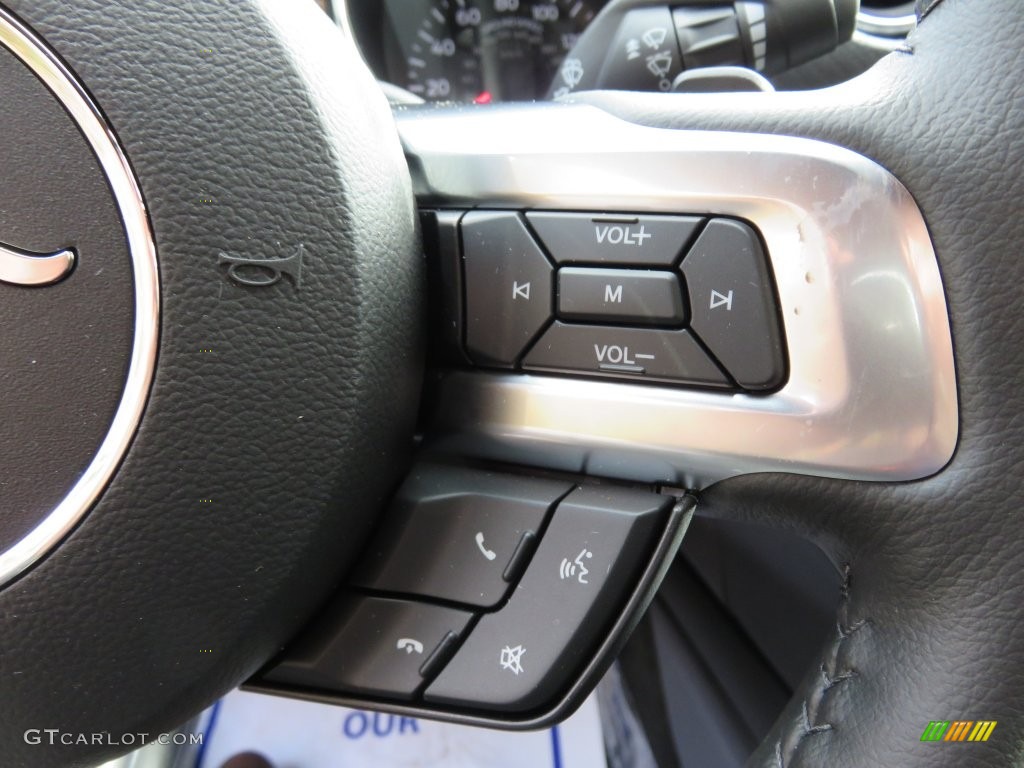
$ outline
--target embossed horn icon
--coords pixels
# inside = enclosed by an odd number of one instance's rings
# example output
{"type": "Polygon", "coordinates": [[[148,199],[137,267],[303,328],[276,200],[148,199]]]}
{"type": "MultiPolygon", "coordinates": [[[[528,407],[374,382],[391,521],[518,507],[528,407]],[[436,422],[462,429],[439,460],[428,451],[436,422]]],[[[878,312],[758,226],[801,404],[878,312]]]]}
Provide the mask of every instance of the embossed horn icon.
{"type": "Polygon", "coordinates": [[[238,284],[250,287],[269,287],[279,282],[283,275],[289,275],[297,289],[301,284],[301,276],[304,252],[304,247],[300,244],[292,255],[286,258],[256,259],[231,255],[223,252],[219,254],[218,264],[222,266],[227,265],[227,275],[238,284]]]}
{"type": "Polygon", "coordinates": [[[65,249],[49,254],[34,253],[0,244],[0,282],[23,286],[34,287],[50,285],[63,279],[72,272],[76,259],[76,253],[70,249],[65,249]]]}

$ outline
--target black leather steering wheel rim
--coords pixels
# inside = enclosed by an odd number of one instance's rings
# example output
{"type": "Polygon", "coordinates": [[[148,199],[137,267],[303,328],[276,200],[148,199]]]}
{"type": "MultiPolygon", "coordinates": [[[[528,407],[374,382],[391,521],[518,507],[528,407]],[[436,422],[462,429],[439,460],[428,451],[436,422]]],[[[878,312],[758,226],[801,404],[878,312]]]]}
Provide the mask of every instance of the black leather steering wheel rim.
{"type": "MultiPolygon", "coordinates": [[[[1024,122],[1013,73],[1020,71],[1023,24],[1011,0],[938,0],[923,5],[924,20],[905,47],[850,84],[811,94],[696,96],[589,94],[576,97],[633,121],[662,127],[785,133],[838,143],[880,162],[907,186],[924,212],[942,268],[954,335],[961,419],[959,446],[949,466],[929,480],[902,484],[858,483],[785,475],[754,475],[726,480],[702,493],[702,513],[785,526],[819,542],[844,574],[844,590],[834,635],[751,764],[779,767],[807,765],[1009,765],[1021,761],[1024,732],[1020,597],[1024,581],[1021,521],[1013,509],[1022,441],[1016,381],[1023,361],[1012,312],[1024,271],[1014,249],[1024,237],[1024,223],[1013,209],[1022,187],[1016,144],[1024,122]],[[989,742],[944,748],[918,741],[929,720],[995,720],[1000,723],[989,742]]],[[[198,514],[154,522],[139,503],[178,491],[169,484],[120,496],[119,478],[84,524],[58,552],[0,594],[0,615],[24,617],[4,627],[31,656],[4,651],[0,665],[12,717],[0,729],[8,764],[57,764],[98,759],[104,752],[31,752],[20,741],[25,728],[76,700],[65,728],[87,730],[159,730],[180,721],[248,675],[294,633],[345,570],[339,540],[357,548],[368,511],[381,501],[399,476],[418,388],[415,342],[403,320],[415,315],[418,267],[408,257],[414,250],[412,215],[405,172],[382,104],[342,142],[340,116],[328,99],[348,86],[370,105],[381,99],[361,67],[350,60],[350,83],[325,82],[308,57],[340,43],[312,21],[265,20],[265,10],[246,3],[227,10],[212,2],[204,18],[145,1],[126,8],[112,21],[102,1],[21,3],[11,4],[71,65],[102,105],[132,160],[150,204],[163,264],[173,264],[216,228],[216,220],[196,226],[184,201],[155,194],[160,180],[201,146],[187,124],[180,129],[192,138],[173,152],[155,145],[137,104],[160,108],[211,93],[154,86],[139,75],[171,62],[176,85],[194,82],[195,40],[208,33],[211,47],[242,68],[198,79],[247,91],[255,81],[276,99],[303,94],[299,112],[319,114],[295,140],[308,152],[298,167],[339,167],[318,146],[380,165],[368,177],[388,193],[386,202],[370,193],[374,185],[329,184],[346,224],[363,228],[351,247],[369,249],[384,260],[355,324],[393,352],[382,369],[379,354],[361,358],[362,389],[322,405],[323,412],[353,408],[360,392],[383,388],[379,408],[359,409],[364,421],[341,459],[309,449],[307,474],[345,470],[313,514],[250,515],[286,502],[288,483],[266,485],[216,519],[198,514]],[[114,22],[121,33],[117,50],[104,49],[89,31],[114,22]],[[246,58],[246,42],[270,38],[272,53],[258,64],[246,58]],[[204,542],[205,560],[172,545],[176,536],[204,542]],[[243,562],[264,564],[238,598],[243,562]],[[166,557],[188,557],[187,577],[166,557]],[[208,660],[197,653],[209,644],[223,652],[208,660]],[[32,659],[32,675],[16,679],[26,657],[32,659]],[[331,516],[345,496],[352,514],[331,516]],[[380,207],[396,206],[384,228],[380,207]],[[191,620],[208,634],[200,638],[188,629],[191,620]],[[80,660],[66,663],[77,643],[80,660]],[[152,562],[133,566],[144,551],[152,562]]],[[[133,452],[146,450],[149,429],[194,436],[171,420],[157,424],[162,396],[159,379],[133,452]]],[[[220,467],[231,489],[240,456],[218,456],[215,442],[191,469],[220,467]]],[[[188,392],[209,391],[217,404],[235,380],[229,359],[214,380],[188,392]]],[[[269,216],[297,235],[276,205],[302,210],[284,193],[252,214],[269,216]]],[[[186,338],[169,305],[163,347],[186,338]]],[[[253,116],[261,140],[290,132],[253,116]]],[[[316,222],[333,233],[327,214],[316,222]]]]}
{"type": "Polygon", "coordinates": [[[885,166],[909,188],[924,214],[942,270],[951,319],[958,376],[961,435],[951,464],[930,479],[902,484],[856,483],[786,475],[753,475],[724,481],[703,493],[699,510],[704,514],[784,526],[818,542],[845,575],[834,633],[775,727],[749,763],[764,766],[987,766],[1019,764],[1024,738],[1021,664],[1024,648],[1020,627],[1022,539],[1015,503],[1020,487],[1019,371],[1023,360],[1013,327],[1022,269],[1016,250],[1024,232],[1014,206],[1021,192],[1019,142],[1024,114],[1011,74],[1021,67],[1020,18],[1012,2],[939,1],[921,4],[922,21],[904,47],[852,82],[821,92],[753,95],[662,97],[597,93],[576,97],[632,121],[659,127],[779,133],[821,139],[856,150],[885,166]],[[998,721],[990,741],[951,751],[919,740],[930,720],[998,721]]]}

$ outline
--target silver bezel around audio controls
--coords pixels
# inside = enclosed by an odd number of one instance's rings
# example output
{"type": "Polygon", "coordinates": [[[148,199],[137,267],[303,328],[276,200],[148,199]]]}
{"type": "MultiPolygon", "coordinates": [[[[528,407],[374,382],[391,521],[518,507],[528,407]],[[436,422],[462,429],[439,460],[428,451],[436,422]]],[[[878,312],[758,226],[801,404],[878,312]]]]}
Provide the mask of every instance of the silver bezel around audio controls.
{"type": "Polygon", "coordinates": [[[772,135],[665,130],[628,123],[589,106],[547,104],[490,108],[406,109],[397,114],[420,206],[705,214],[738,217],[754,223],[765,240],[775,278],[789,355],[790,375],[782,389],[765,396],[550,376],[453,370],[441,377],[428,438],[440,450],[607,476],[701,487],[732,475],[770,471],[878,481],[916,480],[939,471],[951,459],[958,436],[958,405],[950,328],[940,273],[925,223],[908,190],[880,165],[847,149],[812,140],[772,135]]]}

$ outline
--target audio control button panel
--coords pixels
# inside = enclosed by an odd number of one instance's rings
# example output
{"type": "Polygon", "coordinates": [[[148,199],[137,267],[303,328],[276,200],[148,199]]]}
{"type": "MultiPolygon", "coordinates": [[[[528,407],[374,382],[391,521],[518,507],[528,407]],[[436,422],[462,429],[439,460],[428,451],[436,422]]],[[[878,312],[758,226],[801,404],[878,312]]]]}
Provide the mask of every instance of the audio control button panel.
{"type": "Polygon", "coordinates": [[[463,359],[478,367],[545,372],[760,393],[778,390],[787,378],[785,341],[776,301],[774,280],[761,237],[751,224],[740,219],[712,216],[495,210],[476,210],[469,212],[424,212],[424,227],[448,289],[442,298],[443,314],[453,327],[440,329],[463,359]],[[430,237],[441,221],[448,234],[430,237]]]}

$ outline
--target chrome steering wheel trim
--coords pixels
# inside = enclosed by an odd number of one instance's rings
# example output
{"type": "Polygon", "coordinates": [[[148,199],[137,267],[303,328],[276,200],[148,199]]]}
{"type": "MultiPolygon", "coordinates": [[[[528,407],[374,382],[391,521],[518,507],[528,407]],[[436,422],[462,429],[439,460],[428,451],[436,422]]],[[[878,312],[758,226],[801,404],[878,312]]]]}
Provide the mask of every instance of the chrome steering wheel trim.
{"type": "MultiPolygon", "coordinates": [[[[0,7],[0,45],[8,49],[38,77],[59,101],[78,127],[94,153],[108,182],[121,217],[131,259],[134,279],[134,334],[129,365],[122,396],[106,435],[85,471],[56,507],[31,531],[0,555],[0,587],[18,576],[52,549],[75,527],[97,500],[116,471],[134,436],[146,404],[155,369],[159,336],[160,302],[160,281],[154,240],[146,208],[140,189],[125,155],[99,109],[61,60],[34,34],[12,15],[0,7]]],[[[75,255],[68,251],[54,273],[52,266],[49,282],[66,274],[75,255]]]]}

